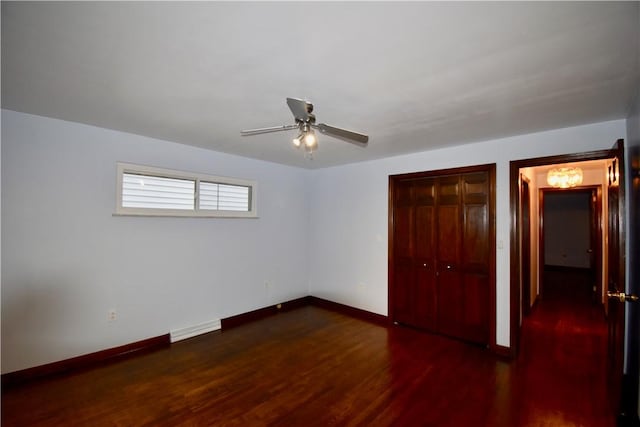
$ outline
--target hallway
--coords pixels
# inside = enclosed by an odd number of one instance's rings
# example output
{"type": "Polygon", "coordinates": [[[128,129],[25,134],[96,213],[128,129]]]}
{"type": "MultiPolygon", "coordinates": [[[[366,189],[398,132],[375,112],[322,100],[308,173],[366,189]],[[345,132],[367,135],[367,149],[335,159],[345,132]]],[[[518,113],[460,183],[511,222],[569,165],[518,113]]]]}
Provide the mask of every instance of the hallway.
{"type": "Polygon", "coordinates": [[[544,277],[543,297],[539,299],[530,315],[524,319],[520,355],[514,367],[517,373],[514,378],[521,383],[522,398],[518,425],[589,426],[611,426],[611,412],[606,393],[606,361],[607,327],[602,307],[593,303],[589,273],[576,270],[545,270],[544,277]]]}

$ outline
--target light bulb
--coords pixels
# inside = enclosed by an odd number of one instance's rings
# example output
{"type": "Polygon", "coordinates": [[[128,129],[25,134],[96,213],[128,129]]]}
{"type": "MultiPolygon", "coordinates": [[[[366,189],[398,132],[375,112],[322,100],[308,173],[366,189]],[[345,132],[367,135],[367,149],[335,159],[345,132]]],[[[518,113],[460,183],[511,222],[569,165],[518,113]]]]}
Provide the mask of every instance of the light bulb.
{"type": "Polygon", "coordinates": [[[312,133],[307,133],[304,138],[304,142],[306,147],[309,148],[314,148],[317,144],[317,140],[314,134],[312,133]]]}
{"type": "Polygon", "coordinates": [[[297,148],[299,148],[302,142],[301,140],[301,136],[297,136],[299,137],[294,138],[292,142],[293,142],[293,145],[297,148]]]}

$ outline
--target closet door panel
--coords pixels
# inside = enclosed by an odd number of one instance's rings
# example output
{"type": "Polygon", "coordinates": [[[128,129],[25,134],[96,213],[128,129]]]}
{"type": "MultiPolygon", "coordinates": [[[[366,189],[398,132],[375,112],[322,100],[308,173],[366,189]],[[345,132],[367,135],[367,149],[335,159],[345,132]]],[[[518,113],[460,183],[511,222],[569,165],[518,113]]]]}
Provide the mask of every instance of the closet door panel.
{"type": "Polygon", "coordinates": [[[463,275],[464,301],[464,311],[463,316],[464,334],[460,337],[470,341],[480,343],[487,343],[489,338],[489,329],[488,325],[489,321],[488,286],[488,276],[484,274],[470,274],[466,273],[463,275]]]}
{"type": "Polygon", "coordinates": [[[394,196],[393,240],[394,266],[393,274],[394,286],[392,295],[394,307],[394,321],[407,324],[412,324],[414,320],[412,302],[415,296],[415,279],[413,269],[414,219],[414,212],[411,181],[403,181],[396,186],[394,196]]]}
{"type": "Polygon", "coordinates": [[[466,174],[462,176],[463,184],[463,221],[464,227],[463,236],[462,255],[465,271],[477,271],[488,273],[488,265],[490,261],[489,222],[489,184],[488,173],[483,172],[479,173],[466,174]]]}
{"type": "Polygon", "coordinates": [[[413,236],[413,211],[412,186],[411,181],[404,181],[397,185],[395,190],[394,201],[394,217],[393,221],[394,231],[394,255],[397,259],[408,258],[412,258],[413,236]]]}
{"type": "Polygon", "coordinates": [[[461,337],[462,328],[464,313],[464,292],[461,277],[458,271],[451,270],[439,271],[438,277],[437,300],[438,298],[437,323],[438,332],[457,337],[461,337]]]}
{"type": "Polygon", "coordinates": [[[431,179],[419,179],[414,183],[415,211],[415,256],[417,260],[433,260],[435,253],[435,243],[434,228],[435,212],[434,208],[435,204],[435,180],[431,179]]]}
{"type": "Polygon", "coordinates": [[[435,214],[435,201],[436,181],[432,179],[417,179],[414,183],[415,225],[415,255],[414,260],[416,283],[416,297],[414,301],[415,326],[426,329],[435,330],[436,322],[437,300],[435,290],[435,214]]]}
{"type": "Polygon", "coordinates": [[[449,206],[441,206],[438,207],[437,230],[437,259],[442,263],[457,264],[459,256],[460,237],[459,208],[457,205],[449,206]]]}
{"type": "Polygon", "coordinates": [[[462,258],[465,271],[473,271],[487,273],[489,258],[489,241],[488,218],[488,209],[486,205],[464,205],[464,226],[462,250],[462,258]]]}
{"type": "Polygon", "coordinates": [[[457,337],[460,333],[464,306],[464,295],[460,273],[460,251],[462,232],[460,202],[460,180],[459,175],[443,176],[438,179],[437,204],[437,248],[436,259],[437,295],[437,327],[439,332],[457,337]]]}
{"type": "Polygon", "coordinates": [[[394,321],[408,325],[412,325],[414,321],[412,302],[415,298],[414,293],[414,282],[415,280],[413,272],[414,268],[411,262],[405,259],[400,259],[395,261],[393,281],[394,280],[393,296],[394,312],[394,321]]]}
{"type": "Polygon", "coordinates": [[[415,326],[425,329],[436,331],[437,311],[437,307],[438,303],[435,286],[434,273],[433,268],[427,265],[415,267],[416,289],[416,295],[414,300],[415,326]]]}
{"type": "Polygon", "coordinates": [[[478,173],[466,174],[461,177],[463,192],[462,196],[463,222],[462,251],[461,258],[462,265],[465,309],[463,318],[464,330],[463,338],[473,342],[484,343],[488,342],[489,328],[489,275],[490,261],[489,186],[489,177],[487,171],[478,173]]]}

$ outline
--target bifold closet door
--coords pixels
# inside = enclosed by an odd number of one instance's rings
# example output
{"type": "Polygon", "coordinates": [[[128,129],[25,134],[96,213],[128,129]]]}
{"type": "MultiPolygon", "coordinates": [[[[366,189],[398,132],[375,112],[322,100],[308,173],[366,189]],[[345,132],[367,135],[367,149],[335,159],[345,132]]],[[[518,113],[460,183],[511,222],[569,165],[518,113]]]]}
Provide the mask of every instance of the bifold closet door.
{"type": "Polygon", "coordinates": [[[418,179],[414,181],[414,222],[415,226],[414,237],[414,285],[416,290],[413,309],[415,317],[414,325],[418,327],[437,331],[437,298],[435,278],[436,251],[435,242],[435,217],[436,179],[418,179]]]}
{"type": "Polygon", "coordinates": [[[440,178],[437,225],[438,232],[437,261],[438,318],[437,323],[439,332],[478,343],[487,343],[489,338],[489,270],[490,266],[489,215],[489,177],[487,172],[480,172],[440,178]]]}
{"type": "Polygon", "coordinates": [[[402,179],[395,182],[392,204],[393,216],[393,260],[392,315],[395,322],[428,330],[479,343],[488,343],[489,338],[490,234],[490,180],[488,171],[402,179]]]}
{"type": "Polygon", "coordinates": [[[395,188],[394,209],[394,267],[394,283],[399,284],[393,288],[394,312],[394,321],[408,325],[435,330],[436,314],[434,225],[435,179],[419,179],[400,182],[395,188]]]}
{"type": "Polygon", "coordinates": [[[462,205],[464,221],[463,240],[461,255],[462,267],[462,276],[465,298],[465,302],[463,322],[465,326],[465,333],[463,338],[480,343],[489,343],[490,292],[491,244],[490,227],[490,182],[488,172],[464,174],[462,178],[463,196],[462,205]]]}
{"type": "Polygon", "coordinates": [[[436,268],[437,284],[437,318],[438,332],[457,337],[464,335],[464,327],[463,323],[465,304],[464,284],[462,278],[461,254],[463,229],[463,216],[461,206],[462,195],[461,194],[460,175],[454,175],[439,178],[437,198],[437,256],[436,268]]]}
{"type": "Polygon", "coordinates": [[[394,190],[393,207],[393,232],[394,238],[392,242],[394,258],[393,280],[395,285],[392,290],[394,322],[410,325],[414,325],[415,319],[412,301],[415,293],[415,276],[413,267],[414,225],[413,184],[410,180],[397,182],[394,190]]]}

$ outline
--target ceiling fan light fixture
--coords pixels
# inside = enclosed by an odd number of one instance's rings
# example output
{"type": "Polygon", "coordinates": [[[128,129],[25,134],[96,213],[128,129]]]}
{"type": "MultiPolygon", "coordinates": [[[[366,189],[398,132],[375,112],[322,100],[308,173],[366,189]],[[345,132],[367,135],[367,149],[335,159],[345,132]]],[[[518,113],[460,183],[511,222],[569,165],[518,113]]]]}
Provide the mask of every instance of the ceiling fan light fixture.
{"type": "Polygon", "coordinates": [[[248,136],[274,132],[293,130],[298,130],[298,136],[292,140],[292,144],[297,148],[304,146],[305,152],[309,154],[308,158],[312,158],[311,154],[318,150],[318,143],[317,138],[313,129],[317,129],[323,134],[355,144],[361,147],[366,147],[369,139],[368,135],[356,132],[329,125],[325,123],[316,124],[316,118],[313,113],[313,104],[304,100],[293,98],[286,98],[287,104],[294,117],[295,123],[290,125],[284,125],[245,130],[240,131],[241,136],[248,136]]]}
{"type": "Polygon", "coordinates": [[[293,145],[297,148],[299,148],[301,146],[304,136],[303,134],[299,134],[296,138],[293,139],[293,145]]]}

